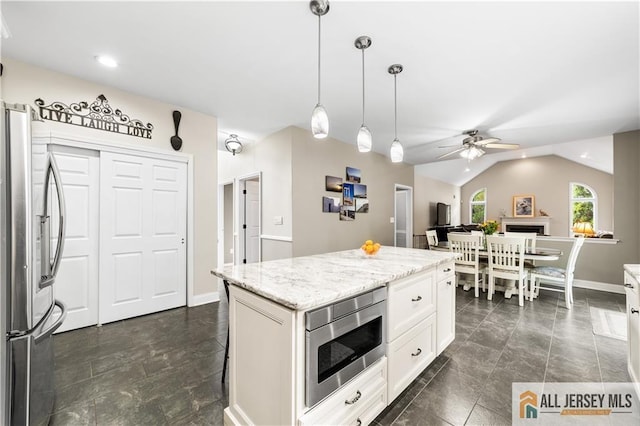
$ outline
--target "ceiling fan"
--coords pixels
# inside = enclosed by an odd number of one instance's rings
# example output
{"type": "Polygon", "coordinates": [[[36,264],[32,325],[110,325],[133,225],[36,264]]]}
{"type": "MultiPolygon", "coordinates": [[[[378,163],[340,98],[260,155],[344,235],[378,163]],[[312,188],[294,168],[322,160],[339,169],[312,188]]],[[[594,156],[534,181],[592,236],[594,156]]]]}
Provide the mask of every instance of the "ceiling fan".
{"type": "MultiPolygon", "coordinates": [[[[485,154],[485,152],[482,148],[514,149],[520,148],[518,144],[512,144],[498,143],[501,139],[493,137],[485,138],[478,136],[478,129],[464,131],[463,134],[468,136],[462,141],[462,146],[452,151],[438,157],[438,159],[445,158],[456,153],[460,153],[461,156],[470,160],[477,158],[485,154]]],[[[448,146],[441,146],[438,148],[449,148],[457,145],[450,145],[448,146]]]]}

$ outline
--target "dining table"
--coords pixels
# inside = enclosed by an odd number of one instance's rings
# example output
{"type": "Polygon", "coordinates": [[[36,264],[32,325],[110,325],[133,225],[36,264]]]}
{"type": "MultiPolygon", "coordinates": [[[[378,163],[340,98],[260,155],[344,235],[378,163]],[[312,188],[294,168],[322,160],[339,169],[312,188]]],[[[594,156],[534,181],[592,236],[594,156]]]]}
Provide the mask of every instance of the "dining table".
{"type": "MultiPolygon", "coordinates": [[[[554,261],[559,259],[563,253],[561,250],[552,248],[537,247],[535,248],[528,248],[525,250],[524,259],[531,261],[554,261]]],[[[511,282],[504,286],[495,285],[495,289],[499,291],[504,291],[504,297],[508,299],[516,292],[515,283],[511,282]]],[[[449,241],[439,241],[437,245],[433,246],[430,246],[430,249],[440,251],[449,251],[449,241]]],[[[488,250],[485,248],[480,248],[479,253],[480,258],[488,258],[488,250]]],[[[470,284],[465,284],[462,288],[466,291],[471,288],[470,284]]]]}

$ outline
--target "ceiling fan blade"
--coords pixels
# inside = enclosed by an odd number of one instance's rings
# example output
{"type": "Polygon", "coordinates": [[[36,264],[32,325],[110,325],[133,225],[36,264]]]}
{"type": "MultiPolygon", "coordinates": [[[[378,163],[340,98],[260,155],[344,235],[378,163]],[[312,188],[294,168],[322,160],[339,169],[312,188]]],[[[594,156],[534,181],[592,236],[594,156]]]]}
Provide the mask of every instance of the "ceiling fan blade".
{"type": "Polygon", "coordinates": [[[475,142],[476,145],[485,146],[485,145],[497,142],[499,142],[501,139],[493,137],[488,138],[484,139],[475,142]]]}
{"type": "Polygon", "coordinates": [[[438,146],[438,148],[449,148],[458,146],[459,148],[460,144],[452,144],[454,145],[438,146]]]}
{"type": "Polygon", "coordinates": [[[462,147],[460,148],[455,150],[437,157],[437,159],[442,159],[454,154],[462,151],[468,148],[466,147],[462,147]]]}
{"type": "Polygon", "coordinates": [[[487,148],[506,149],[516,149],[520,148],[520,144],[512,144],[492,143],[488,143],[490,144],[486,144],[483,146],[487,148]]]}

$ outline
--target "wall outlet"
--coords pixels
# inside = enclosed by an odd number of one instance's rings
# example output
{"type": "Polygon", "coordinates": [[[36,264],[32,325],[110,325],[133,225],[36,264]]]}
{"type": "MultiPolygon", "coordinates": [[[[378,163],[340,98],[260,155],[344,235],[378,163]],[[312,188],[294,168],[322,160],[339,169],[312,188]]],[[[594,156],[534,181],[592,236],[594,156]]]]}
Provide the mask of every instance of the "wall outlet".
{"type": "Polygon", "coordinates": [[[391,224],[395,223],[395,219],[394,217],[390,217],[389,221],[391,224]]]}
{"type": "Polygon", "coordinates": [[[283,216],[274,216],[274,220],[273,221],[274,225],[283,225],[283,216]]]}

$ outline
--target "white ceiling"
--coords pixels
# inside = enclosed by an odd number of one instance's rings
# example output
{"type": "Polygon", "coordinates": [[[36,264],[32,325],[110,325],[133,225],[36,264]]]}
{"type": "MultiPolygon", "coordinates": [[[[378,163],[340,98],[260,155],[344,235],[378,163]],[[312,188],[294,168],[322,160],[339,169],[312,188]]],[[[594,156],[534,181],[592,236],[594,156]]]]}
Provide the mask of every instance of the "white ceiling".
{"type": "MultiPolygon", "coordinates": [[[[361,120],[361,55],[352,43],[359,35],[369,35],[374,41],[366,53],[367,124],[374,136],[374,150],[387,156],[393,136],[393,78],[386,70],[393,62],[405,65],[398,78],[398,136],[405,148],[405,162],[412,164],[434,163],[446,150],[437,146],[462,143],[461,131],[473,129],[528,149],[577,141],[581,149],[569,149],[571,159],[579,162],[585,144],[610,143],[611,134],[640,128],[640,71],[639,2],[399,2],[332,1],[330,12],[322,18],[322,101],[330,116],[330,136],[353,145],[361,120]]],[[[244,142],[253,143],[290,124],[309,129],[309,116],[316,102],[317,54],[317,17],[310,12],[307,1],[260,2],[13,2],[4,0],[0,9],[11,36],[2,43],[2,55],[219,117],[220,149],[227,134],[236,132],[244,142]],[[99,54],[113,55],[121,64],[117,69],[102,68],[93,58],[99,54]]],[[[451,178],[452,167],[465,167],[466,160],[451,160],[418,167],[418,172],[444,181],[460,181],[460,172],[451,178]]],[[[476,167],[522,153],[488,150],[488,154],[470,165],[476,167]]],[[[606,171],[609,160],[594,166],[606,171]]]]}

